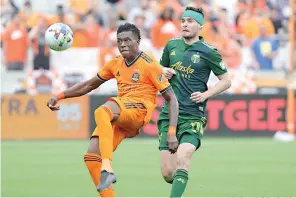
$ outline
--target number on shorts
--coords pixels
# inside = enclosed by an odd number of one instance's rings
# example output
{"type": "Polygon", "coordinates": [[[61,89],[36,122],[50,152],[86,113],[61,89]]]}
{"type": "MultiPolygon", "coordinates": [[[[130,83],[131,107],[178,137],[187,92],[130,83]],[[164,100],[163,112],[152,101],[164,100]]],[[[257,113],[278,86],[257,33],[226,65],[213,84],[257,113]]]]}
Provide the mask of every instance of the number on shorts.
{"type": "Polygon", "coordinates": [[[192,122],[191,124],[193,133],[194,132],[195,133],[200,132],[202,135],[204,131],[203,129],[203,127],[201,123],[202,122],[197,122],[199,121],[195,122],[192,122]]]}

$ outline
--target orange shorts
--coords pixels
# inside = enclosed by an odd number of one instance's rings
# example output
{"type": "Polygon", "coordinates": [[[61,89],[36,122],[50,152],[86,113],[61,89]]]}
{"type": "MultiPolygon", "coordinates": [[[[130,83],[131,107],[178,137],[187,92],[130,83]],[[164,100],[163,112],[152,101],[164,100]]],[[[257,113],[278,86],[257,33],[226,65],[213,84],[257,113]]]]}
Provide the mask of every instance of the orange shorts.
{"type": "MultiPolygon", "coordinates": [[[[115,150],[122,140],[126,138],[131,138],[136,136],[139,134],[139,130],[143,127],[147,113],[147,109],[146,108],[142,103],[136,102],[126,98],[123,99],[118,97],[108,98],[109,101],[113,101],[117,103],[119,106],[121,110],[120,114],[117,120],[113,122],[112,123],[114,134],[113,144],[114,150],[115,150]]],[[[93,133],[92,136],[99,136],[99,130],[100,129],[96,128],[93,133]]]]}

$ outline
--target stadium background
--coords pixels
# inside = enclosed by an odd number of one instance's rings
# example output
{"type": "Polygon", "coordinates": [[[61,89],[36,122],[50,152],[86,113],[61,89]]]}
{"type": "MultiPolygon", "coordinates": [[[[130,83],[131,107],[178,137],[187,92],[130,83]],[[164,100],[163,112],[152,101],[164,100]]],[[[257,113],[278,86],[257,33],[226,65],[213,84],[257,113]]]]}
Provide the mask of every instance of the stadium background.
{"type": "MultiPolygon", "coordinates": [[[[210,100],[208,106],[208,116],[209,120],[202,148],[194,157],[191,169],[191,181],[185,196],[295,196],[296,161],[295,152],[296,146],[294,142],[279,142],[272,139],[294,140],[296,117],[296,107],[294,99],[296,83],[295,65],[295,31],[291,22],[292,16],[296,16],[295,2],[284,0],[141,0],[50,0],[1,0],[1,149],[2,155],[1,196],[37,196],[41,197],[60,196],[97,196],[83,162],[83,156],[88,144],[87,140],[94,127],[93,111],[109,97],[117,94],[116,81],[111,80],[95,91],[81,98],[61,101],[61,111],[53,113],[47,109],[46,103],[51,94],[65,89],[96,74],[100,67],[118,53],[116,46],[116,27],[126,21],[133,22],[140,28],[142,35],[141,49],[159,59],[165,43],[173,37],[178,37],[179,17],[184,5],[200,6],[204,9],[206,21],[202,33],[207,42],[217,47],[226,63],[233,80],[232,87],[225,93],[210,100]],[[63,52],[52,52],[45,46],[44,32],[49,25],[56,22],[68,23],[74,31],[74,43],[72,48],[63,52]],[[280,131],[289,131],[290,136],[280,131]]],[[[168,196],[169,187],[160,176],[155,123],[164,99],[157,97],[158,106],[153,115],[151,123],[143,128],[141,135],[135,139],[126,140],[115,153],[114,168],[120,181],[115,187],[118,196],[168,196]]],[[[218,81],[212,75],[208,86],[212,86],[218,81]]]]}

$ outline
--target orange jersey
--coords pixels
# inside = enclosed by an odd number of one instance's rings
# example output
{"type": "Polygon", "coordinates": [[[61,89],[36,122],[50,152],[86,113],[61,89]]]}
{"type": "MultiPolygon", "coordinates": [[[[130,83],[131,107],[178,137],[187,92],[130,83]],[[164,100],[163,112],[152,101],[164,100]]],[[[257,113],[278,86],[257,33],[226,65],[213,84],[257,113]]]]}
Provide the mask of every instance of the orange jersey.
{"type": "Polygon", "coordinates": [[[102,69],[98,72],[98,76],[101,80],[106,81],[113,78],[116,78],[118,87],[118,97],[125,99],[125,98],[138,102],[143,103],[147,109],[147,117],[151,114],[155,107],[156,103],[156,97],[159,90],[162,93],[168,89],[170,85],[167,79],[162,75],[162,69],[161,65],[142,51],[132,63],[128,64],[122,56],[117,57],[106,63],[102,69]]]}

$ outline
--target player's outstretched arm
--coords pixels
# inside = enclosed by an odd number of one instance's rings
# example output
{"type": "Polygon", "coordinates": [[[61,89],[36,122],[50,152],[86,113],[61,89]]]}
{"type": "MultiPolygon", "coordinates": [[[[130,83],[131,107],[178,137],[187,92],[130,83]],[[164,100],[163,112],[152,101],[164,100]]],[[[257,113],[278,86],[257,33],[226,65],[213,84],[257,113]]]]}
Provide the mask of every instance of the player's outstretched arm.
{"type": "Polygon", "coordinates": [[[99,87],[104,81],[103,81],[99,78],[96,76],[84,82],[79,83],[61,93],[52,97],[48,102],[47,105],[52,111],[59,110],[59,106],[56,106],[59,100],[68,98],[77,97],[84,95],[99,87]]]}
{"type": "Polygon", "coordinates": [[[175,153],[177,151],[178,145],[178,141],[176,137],[176,131],[179,113],[179,107],[177,99],[174,93],[172,88],[171,87],[166,90],[166,91],[161,94],[168,103],[169,113],[170,123],[167,139],[167,143],[169,150],[171,153],[175,153]]]}

